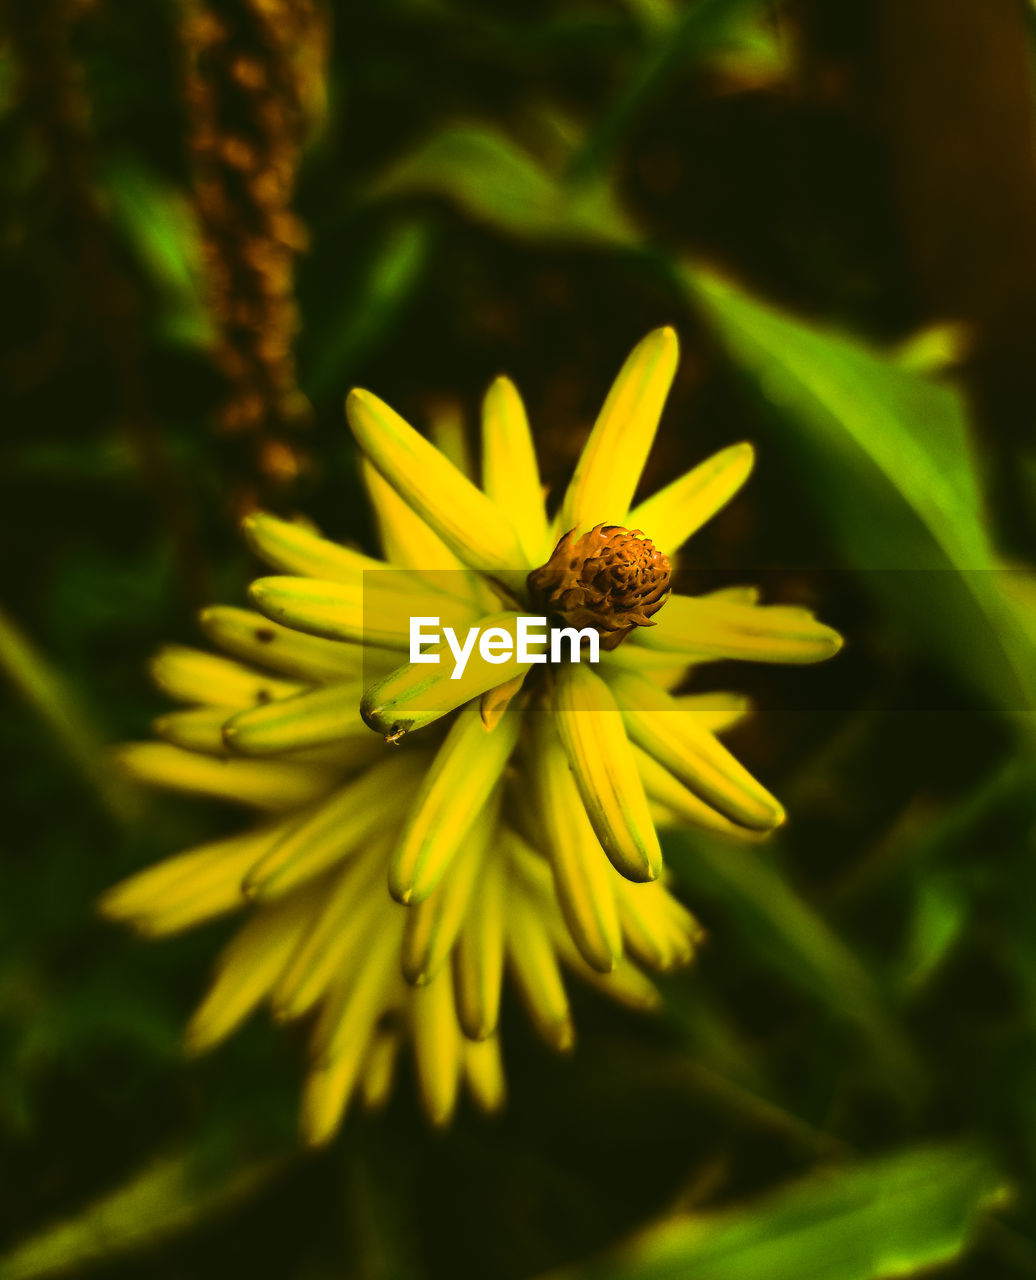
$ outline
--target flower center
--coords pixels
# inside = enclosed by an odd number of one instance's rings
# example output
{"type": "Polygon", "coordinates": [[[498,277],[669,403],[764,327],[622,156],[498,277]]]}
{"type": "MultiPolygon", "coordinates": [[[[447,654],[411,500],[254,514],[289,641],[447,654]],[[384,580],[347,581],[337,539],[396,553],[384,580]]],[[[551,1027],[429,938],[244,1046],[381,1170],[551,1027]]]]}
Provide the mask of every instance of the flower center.
{"type": "Polygon", "coordinates": [[[600,634],[603,649],[613,649],[637,626],[652,626],[651,617],[665,602],[671,590],[671,566],[667,557],[640,531],[601,523],[577,539],[573,529],[561,538],[547,563],[529,573],[527,581],[533,602],[547,613],[561,617],[567,626],[594,627],[600,634]]]}

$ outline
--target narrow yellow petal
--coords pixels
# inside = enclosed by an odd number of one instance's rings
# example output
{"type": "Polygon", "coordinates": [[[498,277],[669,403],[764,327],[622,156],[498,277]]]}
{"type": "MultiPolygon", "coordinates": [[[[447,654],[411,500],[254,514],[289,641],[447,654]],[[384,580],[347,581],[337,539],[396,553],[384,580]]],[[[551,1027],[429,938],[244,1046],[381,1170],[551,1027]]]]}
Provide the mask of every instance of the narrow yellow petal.
{"type": "Polygon", "coordinates": [[[400,1045],[400,1036],[395,1030],[383,1030],[376,1033],[370,1045],[362,1070],[361,1089],[364,1106],[369,1111],[379,1111],[387,1102],[392,1090],[400,1045]]]}
{"type": "Polygon", "coordinates": [[[498,1037],[494,1036],[479,1042],[466,1041],[463,1046],[463,1064],[465,1081],[475,1103],[484,1114],[494,1114],[502,1109],[506,1102],[506,1086],[498,1037]]]}
{"type": "Polygon", "coordinates": [[[546,560],[552,549],[550,530],[544,503],[544,490],[539,475],[534,445],[523,403],[513,383],[505,377],[499,377],[492,383],[484,398],[482,420],[483,464],[483,486],[487,495],[509,520],[517,535],[525,555],[525,563],[532,567],[546,560]]]}
{"type": "Polygon", "coordinates": [[[769,835],[770,829],[751,829],[726,817],[689,789],[651,755],[634,744],[634,757],[648,797],[660,810],[658,820],[661,825],[677,826],[686,824],[745,843],[757,843],[769,835]]]}
{"type": "Polygon", "coordinates": [[[198,1053],[212,1047],[238,1027],[269,994],[308,924],[313,902],[308,894],[303,893],[275,907],[259,912],[236,934],[217,961],[216,976],[206,996],[189,1023],[186,1035],[188,1052],[198,1053]]]}
{"type": "Polygon", "coordinates": [[[352,585],[357,583],[365,570],[386,568],[384,562],[326,539],[303,525],[283,520],[266,513],[253,513],[243,519],[242,528],[246,541],[259,558],[282,573],[295,574],[352,585]]]}
{"type": "MultiPolygon", "coordinates": [[[[206,707],[168,713],[153,721],[154,732],[166,741],[193,752],[223,757],[249,753],[240,751],[235,743],[232,751],[225,734],[226,727],[234,717],[228,707],[206,707]]],[[[383,756],[382,745],[358,717],[359,690],[357,686],[353,706],[356,720],[327,744],[307,747],[286,743],[281,750],[289,756],[292,764],[308,764],[347,771],[354,770],[383,756]]],[[[289,699],[252,710],[265,711],[295,700],[289,699]]],[[[238,713],[247,717],[251,712],[238,713]]]]}
{"type": "Polygon", "coordinates": [[[411,616],[439,617],[441,624],[465,631],[479,619],[475,605],[436,592],[415,590],[411,581],[388,569],[368,574],[354,586],[294,577],[269,577],[256,580],[249,589],[250,599],[264,615],[285,626],[329,639],[409,652],[411,616]]]}
{"type": "Polygon", "coordinates": [[[202,628],[213,643],[236,656],[308,682],[332,682],[360,676],[369,657],[359,646],[339,643],[307,635],[272,622],[258,612],[230,606],[212,606],[202,611],[200,618],[202,628]]]}
{"type": "Polygon", "coordinates": [[[484,1040],[493,1035],[498,1025],[503,972],[505,916],[503,861],[495,849],[493,855],[486,862],[473,908],[465,917],[454,952],[454,986],[459,1021],[466,1036],[474,1040],[484,1040]]]}
{"type": "Polygon", "coordinates": [[[227,720],[223,730],[224,742],[236,753],[256,756],[273,754],[326,744],[350,738],[371,739],[370,731],[360,717],[359,709],[362,687],[359,683],[348,682],[326,686],[238,713],[227,720]]]}
{"type": "Polygon", "coordinates": [[[152,722],[153,732],[165,741],[189,751],[218,756],[229,755],[229,749],[223,739],[223,727],[231,713],[231,709],[223,706],[209,706],[167,713],[152,722]]]}
{"type": "Polygon", "coordinates": [[[634,348],[613,384],[582,453],[564,499],[560,522],[561,532],[605,522],[624,525],[631,502],[656,433],[662,410],[677,368],[678,344],[675,332],[670,327],[653,331],[634,348]]]}
{"type": "Polygon", "coordinates": [[[714,598],[673,595],[655,619],[657,626],[639,629],[635,639],[639,645],[672,653],[692,652],[713,657],[777,663],[802,664],[825,660],[838,652],[843,642],[838,633],[816,620],[808,610],[787,606],[755,606],[714,598]]]}
{"type": "MultiPolygon", "coordinates": [[[[408,663],[367,688],[361,703],[361,714],[368,725],[377,732],[395,738],[431,723],[473,699],[527,671],[532,664],[520,662],[513,656],[501,663],[486,662],[477,651],[473,651],[459,679],[452,679],[454,664],[452,652],[443,644],[429,649],[427,653],[439,655],[439,663],[408,663]]],[[[515,637],[518,615],[512,611],[483,617],[477,624],[483,633],[487,628],[500,628],[515,637]]]]}
{"type": "Polygon", "coordinates": [[[366,1044],[357,1044],[352,1054],[340,1056],[333,1064],[311,1068],[307,1076],[303,1092],[300,1126],[303,1139],[308,1146],[316,1148],[328,1144],[340,1126],[361,1070],[366,1044]]]}
{"type": "Polygon", "coordinates": [[[348,419],[358,443],[377,470],[467,566],[492,573],[501,569],[522,567],[524,555],[516,534],[496,505],[470,482],[444,456],[387,405],[368,391],[356,390],[349,394],[346,407],[348,419]]]}
{"type": "Polygon", "coordinates": [[[138,872],[106,891],[98,902],[99,910],[108,918],[130,922],[153,935],[171,933],[245,903],[240,884],[247,872],[282,834],[287,824],[275,822],[198,846],[138,872]]]}
{"type": "Polygon", "coordinates": [[[335,773],[315,766],[203,756],[166,743],[127,743],[113,753],[114,762],[122,772],[138,781],[179,791],[208,796],[275,812],[299,807],[327,792],[337,778],[335,773]]]}
{"type": "Polygon", "coordinates": [[[552,865],[558,901],[575,944],[590,966],[602,972],[612,971],[622,955],[622,938],[612,881],[613,871],[590,821],[568,763],[568,757],[549,714],[542,712],[533,715],[530,767],[540,822],[546,839],[546,851],[552,865]]]}
{"type": "Polygon", "coordinates": [[[477,703],[471,703],[461,711],[440,749],[411,808],[410,814],[391,860],[389,870],[389,890],[402,903],[420,903],[435,889],[497,784],[517,741],[520,718],[514,710],[506,714],[491,734],[482,726],[477,703]]]}
{"type": "Polygon", "coordinates": [[[243,886],[249,896],[267,899],[280,896],[304,881],[326,870],[360,850],[369,839],[387,828],[389,832],[402,818],[402,812],[386,811],[386,797],[408,794],[426,767],[428,756],[423,752],[399,750],[336,790],[319,804],[310,808],[282,837],[253,869],[243,886]]]}
{"type": "Polygon", "coordinates": [[[700,528],[735,495],[748,478],[754,463],[754,450],[749,443],[739,443],[722,450],[636,506],[627,519],[629,527],[641,529],[658,549],[671,556],[700,528]]]}
{"type": "MultiPolygon", "coordinates": [[[[491,799],[478,815],[473,825],[463,840],[443,880],[432,894],[422,902],[410,907],[407,913],[403,945],[402,968],[407,981],[416,985],[424,985],[435,977],[447,960],[461,928],[475,888],[481,876],[487,848],[495,832],[497,821],[498,803],[491,799]]],[[[478,901],[472,909],[481,913],[482,894],[480,890],[478,901]]]]}
{"type": "Polygon", "coordinates": [[[424,1109],[430,1122],[437,1127],[445,1127],[451,1119],[456,1107],[460,1082],[462,1042],[454,1004],[452,984],[448,973],[442,973],[426,985],[411,990],[411,1022],[419,1091],[424,1109]]]}
{"type": "Polygon", "coordinates": [[[718,733],[733,727],[747,717],[752,709],[751,700],[743,695],[731,692],[718,691],[706,693],[685,695],[673,697],[674,709],[691,714],[699,725],[711,732],[718,733]]]}
{"type": "Polygon", "coordinates": [[[518,694],[523,685],[527,672],[523,671],[505,683],[492,688],[482,695],[480,703],[480,714],[484,727],[489,731],[493,730],[513,698],[518,694]]]}
{"type": "Polygon", "coordinates": [[[610,679],[631,739],[706,803],[734,822],[755,830],[769,830],[781,823],[785,815],[781,805],[695,717],[679,710],[669,695],[645,678],[627,672],[610,679]]]}
{"type": "Polygon", "coordinates": [[[474,481],[476,477],[473,456],[465,426],[463,409],[456,400],[444,399],[434,402],[429,414],[429,434],[434,447],[468,480],[474,481]]]}
{"type": "Polygon", "coordinates": [[[361,475],[374,511],[381,545],[387,560],[399,568],[433,576],[438,573],[456,574],[464,569],[463,563],[381,475],[367,458],[361,459],[361,475]]]}
{"type": "Polygon", "coordinates": [[[574,1026],[553,943],[538,906],[516,878],[508,885],[506,942],[508,966],[530,1018],[542,1038],[559,1052],[570,1051],[575,1043],[574,1026]]]}
{"type": "Polygon", "coordinates": [[[302,1016],[324,997],[338,975],[347,969],[347,961],[355,965],[362,962],[362,945],[369,933],[383,917],[382,904],[378,897],[384,842],[378,842],[354,863],[348,865],[322,890],[305,933],[287,962],[271,994],[274,1015],[280,1022],[302,1016]]]}
{"type": "Polygon", "coordinates": [[[167,646],[160,650],[150,664],[151,675],[158,687],[170,697],[180,701],[239,709],[298,693],[303,688],[300,684],[283,680],[226,658],[183,646],[167,646]]]}
{"type": "Polygon", "coordinates": [[[673,927],[673,919],[666,906],[670,895],[668,890],[660,881],[650,885],[638,885],[623,880],[616,890],[619,912],[624,934],[631,950],[638,961],[654,969],[665,970],[687,962],[692,958],[695,940],[701,933],[700,928],[694,936],[684,933],[678,936],[673,927]]]}
{"type": "Polygon", "coordinates": [[[636,1011],[644,1012],[656,1010],[662,1001],[657,989],[645,975],[630,962],[625,961],[605,975],[588,965],[575,947],[564,929],[559,926],[553,930],[552,939],[564,963],[586,983],[617,1002],[636,1011]]]}
{"type": "Polygon", "coordinates": [[[327,1067],[340,1059],[355,1060],[358,1075],[372,1033],[382,1012],[397,1006],[402,980],[397,968],[404,913],[385,896],[377,900],[380,909],[353,950],[350,964],[322,1006],[313,1031],[311,1049],[316,1067],[327,1067]]]}
{"type": "Polygon", "coordinates": [[[583,664],[570,664],[557,667],[555,693],[558,727],[587,815],[604,849],[615,868],[629,879],[645,881],[657,878],[662,864],[661,850],[620,713],[610,690],[600,677],[583,664]]]}
{"type": "Polygon", "coordinates": [[[761,595],[760,589],[756,585],[746,584],[735,584],[703,593],[700,598],[725,601],[751,605],[758,603],[761,595]]]}

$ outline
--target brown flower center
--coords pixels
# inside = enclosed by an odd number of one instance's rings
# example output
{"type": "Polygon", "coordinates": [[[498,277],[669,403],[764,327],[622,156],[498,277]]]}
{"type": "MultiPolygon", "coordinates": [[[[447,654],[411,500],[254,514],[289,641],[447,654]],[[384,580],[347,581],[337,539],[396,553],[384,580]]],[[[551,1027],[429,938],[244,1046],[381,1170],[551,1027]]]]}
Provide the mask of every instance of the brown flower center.
{"type": "Polygon", "coordinates": [[[599,524],[577,539],[573,529],[560,540],[547,563],[531,572],[527,580],[533,603],[546,613],[562,618],[566,625],[595,628],[601,634],[603,648],[613,649],[637,626],[652,626],[651,617],[665,602],[671,590],[671,567],[668,558],[639,530],[631,531],[616,525],[599,524]]]}

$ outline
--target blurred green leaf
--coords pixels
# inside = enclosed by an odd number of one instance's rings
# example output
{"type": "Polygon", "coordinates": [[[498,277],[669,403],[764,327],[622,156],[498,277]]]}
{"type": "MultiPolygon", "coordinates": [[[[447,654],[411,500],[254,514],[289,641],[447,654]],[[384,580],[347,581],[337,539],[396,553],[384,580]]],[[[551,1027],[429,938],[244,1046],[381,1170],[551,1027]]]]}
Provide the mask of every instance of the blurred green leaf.
{"type": "Polygon", "coordinates": [[[1004,1195],[1004,1181],[985,1155],[964,1144],[918,1149],[840,1169],[825,1169],[750,1204],[713,1213],[676,1218],[643,1232],[632,1244],[607,1257],[552,1273],[551,1280],[743,1280],[867,1280],[906,1275],[958,1257],[970,1243],[982,1211],[1004,1195]]]}
{"type": "Polygon", "coordinates": [[[103,744],[81,707],[55,671],[10,618],[0,611],[0,674],[4,675],[33,711],[48,727],[59,749],[75,767],[108,812],[120,821],[128,822],[138,810],[133,795],[109,767],[103,744]]]}
{"type": "Polygon", "coordinates": [[[1010,579],[1026,575],[1007,566],[992,547],[961,397],[951,386],[937,383],[845,337],[813,327],[751,299],[732,286],[698,270],[684,269],[684,278],[722,334],[740,365],[755,381],[761,396],[778,409],[791,461],[801,469],[805,486],[851,564],[866,573],[867,581],[906,632],[1011,718],[1036,709],[1036,613],[1010,579]]]}
{"type": "Polygon", "coordinates": [[[683,5],[678,15],[661,11],[655,21],[656,34],[622,90],[594,128],[572,162],[571,177],[577,181],[584,181],[595,171],[601,170],[637,117],[670,80],[692,61],[703,62],[729,47],[731,40],[762,5],[762,0],[697,0],[692,4],[683,5]]]}
{"type": "Polygon", "coordinates": [[[243,1200],[269,1181],[286,1163],[284,1156],[244,1161],[222,1153],[193,1149],[161,1158],[80,1213],[25,1241],[0,1261],[0,1274],[6,1280],[31,1280],[68,1273],[94,1263],[162,1243],[243,1200]]]}
{"type": "Polygon", "coordinates": [[[854,1280],[876,1280],[883,1276],[903,1276],[954,1258],[967,1248],[983,1210],[1004,1196],[1004,1180],[982,1153],[963,1145],[950,1147],[927,1147],[837,1170],[824,1170],[745,1206],[663,1222],[611,1256],[552,1273],[552,1280],[689,1280],[854,1280]]]}
{"type": "Polygon", "coordinates": [[[428,229],[419,223],[409,223],[391,231],[375,253],[357,289],[341,294],[341,309],[327,317],[319,337],[319,343],[304,380],[307,390],[315,400],[344,390],[357,363],[387,330],[391,328],[420,279],[431,250],[431,238],[428,229]]]}
{"type": "Polygon", "coordinates": [[[559,183],[534,159],[501,133],[482,125],[458,125],[431,136],[424,145],[389,170],[374,185],[371,194],[377,198],[425,193],[445,197],[471,218],[516,236],[549,241],[579,240],[607,244],[626,244],[634,235],[605,182],[587,182],[572,190],[559,183]]]}
{"type": "Polygon", "coordinates": [[[181,193],[140,164],[128,160],[109,167],[104,174],[104,192],[113,218],[160,297],[159,325],[168,339],[191,346],[208,346],[214,335],[206,301],[199,231],[190,204],[181,193]]]}
{"type": "Polygon", "coordinates": [[[780,971],[799,988],[811,993],[836,1019],[856,1025],[865,1034],[898,1083],[910,1087],[918,1080],[918,1068],[912,1053],[886,1007],[868,971],[814,910],[793,891],[773,863],[774,852],[759,852],[703,836],[672,836],[666,843],[667,861],[694,901],[705,895],[721,903],[732,926],[740,930],[747,950],[755,962],[780,971]]]}

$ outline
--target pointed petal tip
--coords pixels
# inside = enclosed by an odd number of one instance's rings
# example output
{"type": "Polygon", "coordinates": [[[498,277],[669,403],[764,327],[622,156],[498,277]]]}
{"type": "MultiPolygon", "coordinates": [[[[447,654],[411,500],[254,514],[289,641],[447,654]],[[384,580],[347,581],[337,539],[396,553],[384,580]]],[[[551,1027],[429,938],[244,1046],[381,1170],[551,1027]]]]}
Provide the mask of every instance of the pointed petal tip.
{"type": "Polygon", "coordinates": [[[571,1018],[567,1018],[555,1027],[554,1046],[557,1051],[564,1054],[569,1054],[574,1050],[576,1039],[574,1025],[571,1018]]]}

